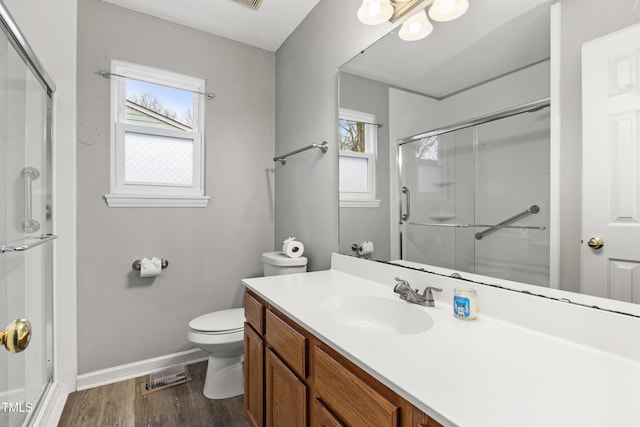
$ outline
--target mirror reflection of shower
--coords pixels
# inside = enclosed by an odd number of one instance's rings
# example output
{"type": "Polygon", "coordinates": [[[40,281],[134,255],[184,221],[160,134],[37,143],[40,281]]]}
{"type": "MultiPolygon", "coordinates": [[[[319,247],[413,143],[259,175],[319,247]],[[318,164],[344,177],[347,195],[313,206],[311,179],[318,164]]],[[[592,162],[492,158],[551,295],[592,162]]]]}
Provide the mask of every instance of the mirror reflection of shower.
{"type": "Polygon", "coordinates": [[[401,176],[399,186],[411,193],[410,199],[402,199],[401,208],[411,212],[410,220],[403,221],[400,229],[401,259],[489,276],[545,286],[549,286],[549,205],[550,117],[548,104],[536,104],[456,126],[452,130],[434,131],[403,139],[399,148],[401,176]]]}

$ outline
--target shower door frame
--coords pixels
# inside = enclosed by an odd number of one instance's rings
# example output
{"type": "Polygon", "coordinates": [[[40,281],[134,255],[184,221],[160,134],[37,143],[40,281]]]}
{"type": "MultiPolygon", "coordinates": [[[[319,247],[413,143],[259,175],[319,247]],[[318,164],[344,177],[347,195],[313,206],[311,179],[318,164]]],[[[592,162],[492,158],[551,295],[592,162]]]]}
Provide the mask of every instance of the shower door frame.
{"type": "Polygon", "coordinates": [[[540,100],[498,112],[482,116],[466,121],[424,132],[408,137],[397,139],[395,144],[391,146],[391,168],[390,173],[395,175],[396,186],[392,184],[390,188],[391,230],[391,259],[402,259],[402,245],[403,207],[407,201],[400,190],[402,183],[402,145],[419,141],[426,138],[451,132],[510,117],[523,113],[534,111],[547,107],[551,108],[552,123],[550,129],[551,157],[550,161],[551,179],[550,198],[551,202],[550,223],[550,251],[549,274],[550,288],[559,288],[558,278],[559,274],[559,265],[557,261],[557,249],[554,244],[559,239],[559,232],[555,218],[558,218],[558,208],[554,196],[556,184],[554,170],[556,152],[554,148],[558,129],[553,118],[555,114],[555,108],[549,97],[540,100]]]}
{"type": "MultiPolygon", "coordinates": [[[[42,220],[42,234],[53,234],[53,187],[52,183],[53,151],[52,143],[53,137],[53,97],[56,87],[53,81],[44,68],[10,14],[4,3],[0,0],[0,27],[15,50],[33,76],[41,85],[46,95],[46,108],[44,134],[44,148],[43,177],[46,181],[45,186],[45,216],[42,220]]],[[[43,245],[44,257],[44,291],[45,307],[44,320],[46,330],[41,332],[46,334],[45,350],[47,382],[42,390],[37,402],[22,424],[30,425],[41,420],[47,410],[47,405],[54,387],[55,376],[54,369],[54,351],[53,336],[55,329],[53,322],[54,317],[53,272],[53,244],[50,240],[43,245]]]]}

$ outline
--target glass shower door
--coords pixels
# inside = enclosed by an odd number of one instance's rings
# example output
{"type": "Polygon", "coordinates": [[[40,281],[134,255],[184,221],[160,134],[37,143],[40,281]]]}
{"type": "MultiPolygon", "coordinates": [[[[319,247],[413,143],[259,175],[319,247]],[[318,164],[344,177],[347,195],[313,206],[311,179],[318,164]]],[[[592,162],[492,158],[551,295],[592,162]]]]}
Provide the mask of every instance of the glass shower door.
{"type": "Polygon", "coordinates": [[[513,114],[441,133],[436,131],[414,141],[403,143],[400,147],[401,174],[400,181],[402,199],[401,256],[403,260],[487,276],[546,286],[549,286],[549,205],[550,119],[549,108],[536,107],[532,110],[513,114]]]}
{"type": "MultiPolygon", "coordinates": [[[[549,286],[549,264],[550,178],[549,174],[550,156],[550,116],[549,107],[539,110],[521,114],[478,125],[476,129],[476,147],[475,222],[480,225],[496,225],[523,212],[520,217],[506,226],[475,237],[475,272],[483,275],[545,286],[549,286]]],[[[476,233],[486,232],[491,227],[476,227],[476,233]]]]}
{"type": "Polygon", "coordinates": [[[0,330],[4,330],[0,350],[0,426],[19,426],[27,424],[38,408],[38,404],[52,378],[51,261],[52,257],[50,203],[49,135],[50,131],[50,92],[32,72],[7,36],[0,32],[0,198],[3,202],[0,206],[0,330]]]}
{"type": "Polygon", "coordinates": [[[466,128],[425,138],[401,145],[401,181],[405,219],[402,224],[402,259],[415,262],[464,271],[474,271],[474,255],[473,232],[474,196],[474,134],[472,128],[466,128]]]}

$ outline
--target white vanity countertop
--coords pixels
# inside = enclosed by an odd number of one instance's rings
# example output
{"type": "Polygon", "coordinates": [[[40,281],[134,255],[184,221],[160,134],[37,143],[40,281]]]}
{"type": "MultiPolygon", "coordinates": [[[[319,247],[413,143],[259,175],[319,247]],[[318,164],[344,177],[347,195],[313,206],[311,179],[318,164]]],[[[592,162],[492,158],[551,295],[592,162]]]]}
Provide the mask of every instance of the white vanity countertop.
{"type": "Polygon", "coordinates": [[[342,294],[360,294],[399,299],[392,289],[394,283],[382,284],[336,270],[268,277],[243,280],[246,286],[410,402],[446,426],[476,427],[521,426],[640,426],[640,362],[528,329],[480,313],[476,321],[463,321],[453,317],[451,306],[439,301],[434,309],[411,304],[411,308],[427,311],[435,321],[433,327],[422,333],[403,335],[359,331],[336,322],[328,314],[323,300],[342,294]]]}

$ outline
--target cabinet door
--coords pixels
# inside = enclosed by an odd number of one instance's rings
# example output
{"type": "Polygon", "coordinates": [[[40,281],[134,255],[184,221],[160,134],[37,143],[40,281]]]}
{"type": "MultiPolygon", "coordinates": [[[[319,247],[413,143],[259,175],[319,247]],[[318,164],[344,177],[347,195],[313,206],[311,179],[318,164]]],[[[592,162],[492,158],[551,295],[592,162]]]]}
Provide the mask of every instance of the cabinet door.
{"type": "Polygon", "coordinates": [[[311,422],[311,427],[346,427],[343,423],[328,410],[320,400],[316,398],[313,403],[313,412],[311,422]]]}
{"type": "Polygon", "coordinates": [[[306,385],[296,377],[276,355],[267,349],[265,368],[266,368],[265,377],[266,387],[265,391],[266,397],[266,427],[303,427],[306,425],[307,399],[307,394],[306,385]]]}
{"type": "Polygon", "coordinates": [[[263,340],[253,329],[249,324],[245,324],[244,332],[244,410],[245,416],[250,426],[255,427],[262,427],[264,418],[264,351],[263,340]]]}

